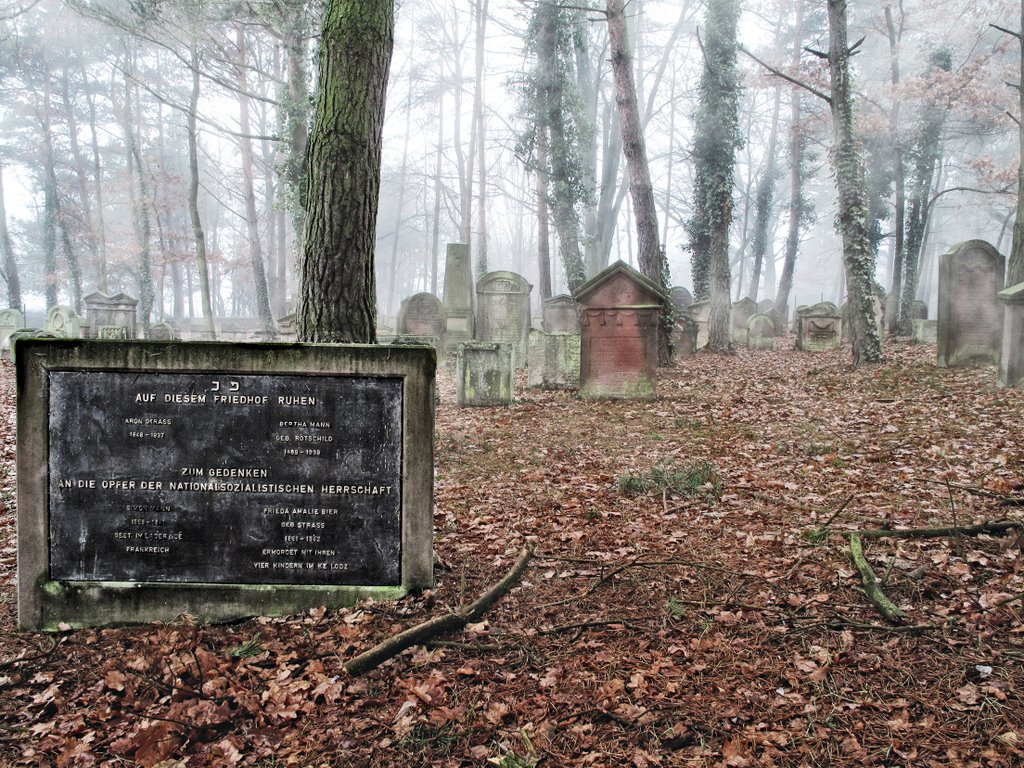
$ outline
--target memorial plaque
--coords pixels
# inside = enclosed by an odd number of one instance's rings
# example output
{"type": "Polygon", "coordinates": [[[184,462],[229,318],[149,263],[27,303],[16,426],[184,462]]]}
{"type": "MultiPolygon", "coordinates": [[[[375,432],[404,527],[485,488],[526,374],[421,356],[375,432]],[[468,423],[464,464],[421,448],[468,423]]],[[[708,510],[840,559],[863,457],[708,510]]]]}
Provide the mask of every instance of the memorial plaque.
{"type": "Polygon", "coordinates": [[[61,627],[169,621],[185,613],[200,621],[224,621],[246,616],[293,614],[313,608],[350,606],[362,599],[390,599],[433,585],[432,523],[435,352],[425,347],[366,345],[242,344],[210,342],[100,341],[24,339],[18,344],[18,623],[26,629],[56,631],[61,627]]]}
{"type": "Polygon", "coordinates": [[[50,577],[59,580],[398,585],[400,572],[400,527],[402,380],[317,376],[274,376],[68,371],[51,371],[50,376],[50,577]]]}

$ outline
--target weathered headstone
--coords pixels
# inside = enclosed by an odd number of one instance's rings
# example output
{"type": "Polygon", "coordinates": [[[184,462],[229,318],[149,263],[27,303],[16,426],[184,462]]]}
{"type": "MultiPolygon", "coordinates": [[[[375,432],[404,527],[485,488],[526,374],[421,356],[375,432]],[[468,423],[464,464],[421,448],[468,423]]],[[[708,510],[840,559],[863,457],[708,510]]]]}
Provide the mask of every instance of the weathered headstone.
{"type": "Polygon", "coordinates": [[[0,311],[0,349],[8,349],[10,345],[10,336],[16,330],[24,327],[24,317],[21,311],[17,309],[9,308],[0,311]]]}
{"type": "Polygon", "coordinates": [[[774,338],[776,334],[775,320],[769,315],[759,313],[750,317],[747,324],[747,346],[751,349],[772,349],[774,345],[774,338]]]}
{"type": "Polygon", "coordinates": [[[688,308],[681,313],[676,315],[675,326],[673,332],[673,353],[676,358],[683,358],[688,357],[696,353],[698,348],[697,344],[698,340],[699,326],[692,318],[688,308]]]}
{"type": "Polygon", "coordinates": [[[150,325],[147,336],[148,340],[161,341],[165,341],[180,340],[181,336],[179,329],[172,323],[168,321],[162,321],[150,325]]]}
{"type": "Polygon", "coordinates": [[[292,312],[278,319],[277,321],[279,337],[284,341],[292,341],[297,338],[296,323],[296,314],[292,312]]]}
{"type": "Polygon", "coordinates": [[[588,398],[611,397],[652,397],[655,393],[655,377],[657,361],[657,337],[662,305],[670,297],[658,285],[620,260],[610,266],[577,289],[573,297],[581,305],[582,325],[580,378],[580,395],[588,398]]]}
{"type": "Polygon", "coordinates": [[[757,302],[757,314],[767,314],[773,310],[775,305],[773,300],[769,299],[764,299],[757,302]]]}
{"type": "Polygon", "coordinates": [[[563,294],[544,301],[543,310],[543,330],[547,333],[579,333],[579,325],[578,306],[571,296],[563,294]]]}
{"type": "Polygon", "coordinates": [[[694,303],[693,297],[690,291],[684,286],[673,286],[671,289],[671,295],[674,309],[677,317],[684,313],[686,309],[694,303]]]}
{"type": "Polygon", "coordinates": [[[456,362],[456,404],[462,407],[509,405],[512,400],[512,383],[513,377],[512,346],[507,343],[468,342],[458,345],[456,362]]]}
{"type": "Polygon", "coordinates": [[[46,321],[43,325],[43,330],[49,332],[60,339],[78,339],[82,337],[82,317],[69,306],[57,304],[50,307],[46,314],[46,321]]]}
{"type": "Polygon", "coordinates": [[[919,300],[915,300],[912,304],[910,317],[913,319],[919,319],[924,320],[928,319],[929,308],[926,302],[919,300]]]}
{"type": "Polygon", "coordinates": [[[700,349],[707,345],[709,336],[709,323],[711,306],[708,300],[694,302],[689,308],[689,316],[697,325],[696,349],[700,349]]]}
{"type": "Polygon", "coordinates": [[[114,325],[101,325],[96,328],[95,338],[102,340],[118,340],[125,341],[131,338],[129,330],[126,326],[114,325]]]}
{"type": "Polygon", "coordinates": [[[917,343],[937,344],[937,338],[938,320],[916,319],[912,319],[912,342],[917,343]]]}
{"type": "Polygon", "coordinates": [[[475,332],[474,323],[472,267],[469,244],[461,243],[448,243],[446,251],[446,256],[443,291],[443,303],[446,314],[446,325],[443,335],[445,342],[445,354],[453,353],[459,344],[472,340],[475,332]]]}
{"type": "Polygon", "coordinates": [[[977,364],[998,364],[1001,345],[1002,322],[1001,311],[997,295],[1004,287],[1005,258],[990,244],[981,240],[971,240],[953,247],[940,257],[939,268],[937,348],[937,365],[941,367],[977,364]]]}
{"type": "Polygon", "coordinates": [[[98,328],[106,326],[117,326],[127,328],[127,338],[132,339],[136,338],[136,309],[139,301],[124,293],[119,293],[112,296],[99,292],[95,292],[84,297],[83,301],[86,307],[86,316],[89,328],[93,337],[99,337],[98,328]]]}
{"type": "Polygon", "coordinates": [[[797,348],[801,350],[818,352],[836,348],[841,345],[841,330],[842,322],[839,310],[832,302],[822,302],[797,311],[797,348]]]}
{"type": "Polygon", "coordinates": [[[577,333],[547,333],[535,330],[530,332],[528,352],[528,386],[547,390],[577,388],[579,383],[581,336],[577,333]]]}
{"type": "Polygon", "coordinates": [[[757,313],[757,305],[755,301],[749,297],[745,297],[733,303],[730,312],[730,336],[733,342],[740,344],[745,346],[747,341],[747,323],[750,317],[757,313]]]}
{"type": "Polygon", "coordinates": [[[477,340],[483,342],[498,342],[511,344],[513,364],[516,369],[526,366],[526,352],[531,321],[530,308],[530,294],[532,287],[521,275],[507,271],[496,271],[483,276],[478,282],[476,290],[477,302],[476,332],[477,340]]]}
{"type": "Polygon", "coordinates": [[[419,337],[430,336],[436,338],[436,348],[439,355],[443,354],[445,347],[446,317],[445,308],[436,296],[428,292],[421,292],[406,298],[401,304],[397,322],[397,337],[415,336],[419,337]]]}
{"type": "Polygon", "coordinates": [[[366,597],[393,597],[432,584],[433,379],[436,355],[430,349],[372,346],[122,342],[116,343],[25,339],[18,360],[18,601],[20,626],[32,630],[170,619],[187,613],[207,622],[249,615],[295,613],[319,606],[340,607],[366,597]]]}
{"type": "Polygon", "coordinates": [[[1001,291],[998,295],[1003,307],[1004,320],[999,372],[999,384],[1003,387],[1024,388],[1024,282],[1001,291]]]}

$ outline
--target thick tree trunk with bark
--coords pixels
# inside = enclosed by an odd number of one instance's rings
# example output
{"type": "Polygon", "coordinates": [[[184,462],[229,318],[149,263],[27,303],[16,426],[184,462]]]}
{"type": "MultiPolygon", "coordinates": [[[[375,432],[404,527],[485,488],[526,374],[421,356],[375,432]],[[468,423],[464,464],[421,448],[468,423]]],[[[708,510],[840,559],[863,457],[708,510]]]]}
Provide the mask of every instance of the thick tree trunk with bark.
{"type": "Polygon", "coordinates": [[[856,133],[847,25],[847,0],[828,0],[829,34],[830,45],[828,57],[832,90],[831,101],[834,141],[832,155],[838,194],[838,218],[843,246],[843,259],[848,295],[849,318],[852,326],[852,354],[854,367],[880,362],[882,358],[881,330],[876,323],[873,302],[874,251],[871,246],[868,225],[868,206],[863,159],[856,133]]]}
{"type": "MultiPolygon", "coordinates": [[[[606,8],[612,65],[622,136],[623,150],[626,160],[633,211],[635,217],[638,248],[638,262],[641,272],[668,293],[668,269],[665,255],[660,246],[655,202],[640,117],[622,0],[608,0],[606,8]]],[[[667,365],[671,358],[671,333],[673,322],[671,299],[665,299],[659,336],[658,351],[659,365],[667,365]]]]}
{"type": "Polygon", "coordinates": [[[903,152],[903,145],[900,126],[901,99],[899,95],[900,77],[899,63],[901,30],[897,30],[891,7],[887,6],[885,10],[886,23],[890,52],[890,71],[894,94],[894,102],[890,115],[890,139],[892,143],[893,159],[894,211],[894,255],[891,273],[891,287],[887,298],[886,321],[889,333],[896,334],[899,319],[905,254],[904,236],[906,203],[903,152]]]}
{"type": "Polygon", "coordinates": [[[301,269],[301,299],[296,328],[301,341],[375,343],[376,337],[374,254],[386,88],[394,36],[394,0],[330,0],[326,11],[318,60],[319,86],[309,148],[306,232],[301,269]]]}

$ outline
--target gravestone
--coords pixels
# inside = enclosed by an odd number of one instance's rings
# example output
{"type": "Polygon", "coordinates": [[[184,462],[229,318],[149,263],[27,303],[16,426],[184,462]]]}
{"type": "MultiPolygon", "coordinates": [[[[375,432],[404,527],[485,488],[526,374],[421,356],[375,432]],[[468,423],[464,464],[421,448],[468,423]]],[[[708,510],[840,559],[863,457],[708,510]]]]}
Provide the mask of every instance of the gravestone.
{"type": "Polygon", "coordinates": [[[526,366],[526,353],[531,322],[530,307],[530,294],[532,287],[521,275],[507,271],[496,271],[483,276],[477,283],[476,336],[478,341],[506,343],[511,345],[514,368],[520,368],[526,366]]]}
{"type": "Polygon", "coordinates": [[[96,331],[95,338],[101,340],[119,340],[123,341],[132,338],[129,333],[129,329],[125,326],[115,325],[101,325],[95,329],[96,331]]]}
{"type": "Polygon", "coordinates": [[[105,326],[116,326],[126,328],[127,338],[132,339],[136,338],[136,309],[139,301],[124,293],[119,293],[112,296],[99,292],[95,292],[84,297],[83,301],[86,307],[86,317],[88,326],[93,337],[99,337],[98,329],[105,326]]]}
{"type": "Polygon", "coordinates": [[[174,324],[168,321],[161,321],[163,322],[154,323],[150,325],[147,337],[149,340],[160,341],[167,341],[180,340],[181,336],[180,332],[174,324]]]}
{"type": "Polygon", "coordinates": [[[694,302],[689,308],[689,316],[692,321],[696,323],[697,327],[696,347],[698,350],[707,345],[709,336],[709,323],[711,306],[708,300],[694,302]]]}
{"type": "Polygon", "coordinates": [[[578,306],[571,296],[563,294],[544,301],[543,310],[543,319],[542,327],[545,333],[579,333],[579,325],[578,306]]]}
{"type": "Polygon", "coordinates": [[[684,313],[694,302],[691,292],[685,286],[673,286],[671,289],[671,296],[675,313],[677,317],[684,313]]]}
{"type": "Polygon", "coordinates": [[[433,350],[377,346],[122,342],[118,343],[24,339],[18,361],[18,604],[20,626],[34,630],[147,621],[171,621],[185,613],[204,621],[219,621],[257,614],[290,614],[321,606],[342,607],[368,597],[389,598],[432,584],[433,350]]]}
{"type": "Polygon", "coordinates": [[[625,398],[654,396],[657,359],[657,339],[661,310],[669,294],[639,272],[620,260],[610,266],[578,288],[574,295],[582,310],[580,381],[580,396],[588,398],[611,397],[625,398]]]}
{"type": "Polygon", "coordinates": [[[999,292],[998,296],[1003,308],[1004,320],[999,372],[999,385],[1003,387],[1012,387],[1024,389],[1024,282],[999,292]]]}
{"type": "Polygon", "coordinates": [[[757,314],[767,314],[774,309],[774,300],[764,299],[757,302],[757,314]]]}
{"type": "Polygon", "coordinates": [[[928,319],[929,308],[926,302],[919,300],[915,300],[911,306],[911,313],[910,315],[911,319],[919,319],[924,320],[928,319]]]}
{"type": "Polygon", "coordinates": [[[749,318],[747,326],[747,346],[751,349],[773,349],[776,332],[775,320],[768,314],[757,313],[749,318]]]}
{"type": "Polygon", "coordinates": [[[82,339],[82,317],[69,306],[58,304],[51,307],[46,313],[46,321],[43,325],[43,330],[47,331],[60,339],[82,339]]]}
{"type": "Polygon", "coordinates": [[[458,345],[456,361],[456,403],[459,407],[498,406],[509,405],[512,401],[513,362],[511,344],[492,342],[468,342],[458,345]]]}
{"type": "Polygon", "coordinates": [[[442,355],[445,348],[446,317],[444,305],[433,293],[421,292],[408,297],[402,301],[397,321],[397,338],[411,337],[434,337],[438,354],[442,355]]]}
{"type": "Polygon", "coordinates": [[[747,341],[747,323],[750,317],[757,313],[757,305],[755,301],[748,297],[744,298],[732,304],[730,312],[730,337],[732,341],[745,346],[747,341]]]}
{"type": "Polygon", "coordinates": [[[839,310],[832,302],[822,302],[797,311],[797,348],[801,350],[818,352],[838,348],[841,344],[842,319],[839,310]]]}
{"type": "Polygon", "coordinates": [[[296,322],[296,314],[293,312],[283,316],[277,320],[279,338],[283,341],[294,341],[297,337],[296,322]]]}
{"type": "Polygon", "coordinates": [[[938,320],[916,319],[912,319],[912,342],[917,343],[937,344],[938,320]]]}
{"type": "Polygon", "coordinates": [[[581,336],[577,333],[547,333],[535,330],[530,332],[528,351],[528,387],[548,390],[578,388],[579,382],[581,336]]]}
{"type": "Polygon", "coordinates": [[[683,313],[676,316],[672,339],[673,339],[673,353],[676,358],[683,358],[688,357],[696,353],[698,348],[697,344],[699,329],[698,323],[691,318],[688,307],[683,313]]]}
{"type": "Polygon", "coordinates": [[[996,295],[1004,288],[1005,258],[992,246],[983,240],[971,240],[955,246],[940,257],[938,298],[937,361],[939,367],[979,364],[998,364],[1001,345],[1002,321],[1000,305],[996,295]]]}
{"type": "Polygon", "coordinates": [[[24,317],[21,311],[17,309],[9,308],[0,311],[0,349],[8,349],[10,346],[10,338],[12,333],[16,330],[24,327],[24,317]]]}
{"type": "Polygon", "coordinates": [[[446,314],[446,323],[443,335],[445,342],[444,354],[451,354],[457,349],[459,344],[473,340],[475,331],[474,325],[473,286],[470,246],[464,243],[448,243],[446,250],[446,255],[443,292],[443,303],[446,314]]]}

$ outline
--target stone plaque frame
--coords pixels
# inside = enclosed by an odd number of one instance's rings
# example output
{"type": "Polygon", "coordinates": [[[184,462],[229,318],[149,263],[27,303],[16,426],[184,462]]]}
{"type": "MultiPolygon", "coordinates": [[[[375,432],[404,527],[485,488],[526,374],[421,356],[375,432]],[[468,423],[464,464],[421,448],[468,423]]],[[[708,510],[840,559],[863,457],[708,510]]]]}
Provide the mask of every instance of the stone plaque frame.
{"type": "MultiPolygon", "coordinates": [[[[186,613],[203,622],[225,621],[253,615],[283,615],[321,606],[332,608],[348,606],[363,598],[390,599],[433,585],[432,520],[435,350],[411,346],[270,344],[235,344],[208,342],[102,341],[28,338],[17,341],[18,525],[18,609],[21,628],[54,632],[62,626],[96,626],[172,620],[186,613]],[[309,578],[266,583],[251,578],[235,581],[232,573],[217,581],[109,580],[82,578],[52,579],[51,488],[60,478],[51,476],[51,371],[58,382],[69,371],[88,381],[91,373],[144,374],[150,379],[169,381],[184,374],[220,378],[234,376],[293,382],[298,377],[325,388],[332,379],[343,387],[356,380],[387,379],[389,392],[399,391],[401,432],[394,440],[400,446],[398,527],[398,578],[365,579],[352,583],[311,583],[309,578]]],[[[193,422],[183,415],[179,427],[190,430],[196,449],[195,467],[214,466],[218,445],[205,442],[213,431],[198,411],[193,422]]],[[[333,472],[336,462],[310,480],[318,484],[344,481],[333,472]]],[[[340,496],[335,505],[342,508],[350,497],[340,496]]],[[[115,418],[125,415],[110,405],[115,418]]],[[[233,418],[245,418],[244,409],[233,418]]]]}

